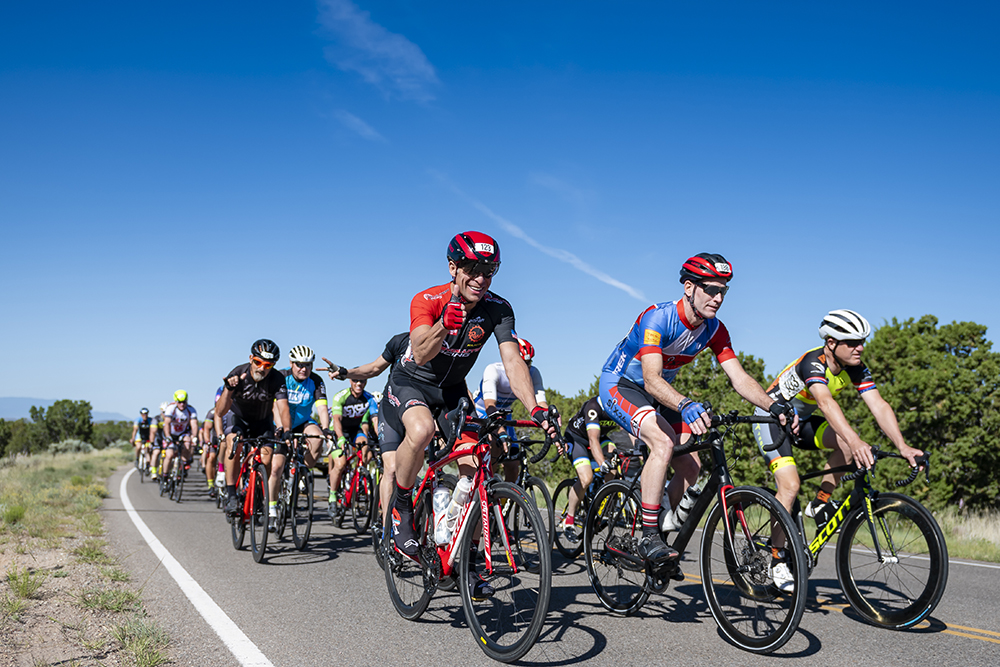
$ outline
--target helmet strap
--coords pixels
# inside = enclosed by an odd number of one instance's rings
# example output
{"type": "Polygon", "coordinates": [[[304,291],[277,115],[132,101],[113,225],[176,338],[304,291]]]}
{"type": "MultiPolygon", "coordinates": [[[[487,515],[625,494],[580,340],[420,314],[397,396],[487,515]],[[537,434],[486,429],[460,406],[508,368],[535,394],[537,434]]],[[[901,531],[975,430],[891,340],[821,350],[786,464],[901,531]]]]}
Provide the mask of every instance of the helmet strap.
{"type": "Polygon", "coordinates": [[[695,305],[694,298],[694,293],[697,289],[697,283],[694,283],[694,281],[688,281],[695,285],[695,289],[690,296],[686,296],[687,301],[690,307],[692,312],[698,320],[704,320],[708,319],[700,312],[699,312],[695,305]]]}

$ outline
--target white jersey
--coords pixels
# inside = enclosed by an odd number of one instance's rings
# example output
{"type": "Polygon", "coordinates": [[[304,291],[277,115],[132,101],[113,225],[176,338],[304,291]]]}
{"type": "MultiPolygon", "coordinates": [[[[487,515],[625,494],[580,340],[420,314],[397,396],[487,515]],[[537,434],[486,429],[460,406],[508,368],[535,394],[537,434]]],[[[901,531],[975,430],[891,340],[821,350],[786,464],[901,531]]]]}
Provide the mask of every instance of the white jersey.
{"type": "MultiPolygon", "coordinates": [[[[485,400],[494,400],[499,409],[509,409],[517,399],[513,392],[505,369],[502,362],[497,362],[487,366],[484,372],[479,391],[475,398],[476,407],[482,414],[485,410],[485,400]]],[[[535,393],[535,403],[547,402],[542,377],[539,370],[533,366],[529,366],[529,371],[535,393]]]]}
{"type": "Polygon", "coordinates": [[[189,432],[191,419],[197,419],[197,414],[195,409],[189,403],[182,409],[174,402],[169,404],[164,414],[165,419],[167,417],[171,418],[170,429],[170,435],[179,436],[189,432]]]}

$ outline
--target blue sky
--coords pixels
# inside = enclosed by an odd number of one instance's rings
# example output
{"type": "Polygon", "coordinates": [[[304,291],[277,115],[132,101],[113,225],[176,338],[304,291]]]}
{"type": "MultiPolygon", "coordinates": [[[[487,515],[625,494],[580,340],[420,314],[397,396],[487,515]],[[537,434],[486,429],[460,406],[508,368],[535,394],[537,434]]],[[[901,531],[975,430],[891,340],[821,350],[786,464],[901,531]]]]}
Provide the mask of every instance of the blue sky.
{"type": "MultiPolygon", "coordinates": [[[[502,246],[503,264],[492,289],[513,302],[520,334],[532,341],[547,385],[570,395],[587,386],[644,305],[678,298],[677,269],[691,253],[720,251],[733,263],[737,277],[720,313],[738,349],[763,358],[772,373],[819,340],[815,329],[827,309],[853,307],[874,323],[933,314],[945,322],[970,319],[1000,331],[994,252],[1000,244],[1000,62],[995,36],[1000,11],[992,3],[765,3],[656,3],[175,2],[5,3],[0,8],[0,218],[6,249],[0,268],[3,348],[9,352],[0,395],[87,399],[98,409],[130,415],[184,387],[202,413],[225,371],[246,360],[251,341],[270,336],[285,350],[304,343],[340,363],[354,365],[376,358],[389,336],[408,327],[408,302],[416,291],[448,280],[444,251],[453,233],[472,228],[493,234],[502,246]]],[[[473,374],[499,357],[491,343],[473,374]]]]}

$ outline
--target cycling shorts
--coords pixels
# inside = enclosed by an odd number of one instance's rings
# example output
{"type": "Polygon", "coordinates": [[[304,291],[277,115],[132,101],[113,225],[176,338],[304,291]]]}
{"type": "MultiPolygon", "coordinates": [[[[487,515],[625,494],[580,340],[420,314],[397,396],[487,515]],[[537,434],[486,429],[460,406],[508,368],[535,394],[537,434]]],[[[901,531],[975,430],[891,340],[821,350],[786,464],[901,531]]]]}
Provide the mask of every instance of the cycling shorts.
{"type": "Polygon", "coordinates": [[[241,434],[248,438],[252,438],[270,435],[274,432],[274,423],[271,417],[252,422],[247,422],[233,412],[229,412],[223,418],[223,423],[225,435],[236,434],[241,434]]]}
{"type": "MultiPolygon", "coordinates": [[[[369,438],[360,427],[360,424],[357,429],[353,431],[345,431],[344,436],[348,443],[352,443],[356,446],[368,444],[369,438]]],[[[330,455],[334,459],[339,458],[345,455],[345,451],[335,443],[330,455]]]]}
{"type": "MultiPolygon", "coordinates": [[[[567,445],[570,445],[569,457],[574,467],[575,468],[581,465],[587,465],[596,470],[598,467],[591,457],[590,445],[589,440],[585,443],[581,443],[576,440],[571,432],[567,431],[564,438],[567,445]]],[[[606,454],[616,448],[615,444],[609,440],[604,440],[601,444],[602,449],[606,454]]]]}
{"type": "Polygon", "coordinates": [[[457,407],[461,397],[469,397],[466,385],[462,383],[443,388],[424,384],[402,375],[390,377],[380,408],[379,437],[383,451],[396,451],[403,438],[405,431],[402,421],[402,416],[405,411],[413,407],[422,406],[428,408],[435,417],[443,433],[450,431],[443,414],[457,407]]]}
{"type": "MultiPolygon", "coordinates": [[[[776,449],[772,451],[765,451],[764,447],[772,444],[781,438],[782,428],[779,424],[753,424],[753,431],[760,453],[768,463],[772,472],[787,465],[795,465],[793,454],[793,447],[806,450],[825,450],[823,443],[823,438],[829,425],[826,419],[818,414],[814,414],[799,424],[799,433],[797,437],[788,438],[776,449]]],[[[753,413],[757,416],[769,416],[768,412],[758,407],[753,413]]]]}
{"type": "Polygon", "coordinates": [[[176,435],[171,435],[165,449],[177,451],[182,444],[184,438],[190,438],[189,432],[184,434],[176,435]]]}
{"type": "Polygon", "coordinates": [[[640,386],[625,378],[608,372],[603,372],[599,382],[599,402],[606,413],[624,430],[634,436],[639,437],[639,430],[644,419],[655,412],[661,415],[676,434],[691,433],[690,429],[678,412],[662,405],[640,386]]]}

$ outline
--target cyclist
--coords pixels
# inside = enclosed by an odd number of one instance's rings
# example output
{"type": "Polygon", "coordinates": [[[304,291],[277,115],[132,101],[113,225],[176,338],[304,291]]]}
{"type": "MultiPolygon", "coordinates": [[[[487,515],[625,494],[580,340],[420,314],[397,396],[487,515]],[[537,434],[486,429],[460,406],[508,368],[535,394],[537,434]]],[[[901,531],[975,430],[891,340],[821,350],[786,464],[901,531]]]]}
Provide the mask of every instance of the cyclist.
{"type": "MultiPolygon", "coordinates": [[[[342,510],[342,499],[339,491],[341,479],[347,463],[348,443],[356,447],[367,448],[373,418],[377,418],[378,407],[373,395],[365,390],[366,379],[350,379],[350,386],[337,393],[330,402],[330,413],[332,421],[332,428],[336,436],[336,443],[329,456],[329,512],[332,517],[342,510]]],[[[369,452],[365,449],[366,461],[369,452]]]]}
{"type": "Polygon", "coordinates": [[[190,464],[192,457],[192,448],[198,444],[198,422],[196,410],[187,401],[187,391],[178,389],[173,395],[174,401],[167,408],[164,414],[165,452],[164,456],[163,475],[169,475],[174,457],[176,452],[180,455],[181,461],[178,465],[190,464]]]}
{"type": "MultiPolygon", "coordinates": [[[[307,445],[303,457],[305,464],[310,467],[317,462],[323,442],[323,429],[329,429],[329,417],[325,384],[320,376],[312,372],[315,355],[312,349],[307,346],[301,345],[292,348],[289,354],[290,368],[280,371],[284,377],[290,416],[291,433],[304,433],[315,437],[306,438],[307,445]],[[318,414],[319,425],[311,418],[315,407],[318,414]]],[[[269,482],[269,528],[273,533],[277,512],[277,499],[280,488],[285,461],[289,451],[287,442],[283,442],[274,449],[269,482]]]]}
{"type": "MultiPolygon", "coordinates": [[[[822,346],[810,350],[785,367],[767,390],[774,400],[791,402],[803,424],[794,443],[787,440],[776,450],[767,452],[762,449],[780,437],[775,426],[757,425],[753,427],[755,437],[775,479],[778,499],[790,512],[800,488],[800,479],[792,451],[793,446],[803,449],[831,451],[824,470],[854,461],[859,467],[868,468],[875,462],[870,448],[850,425],[835,398],[847,387],[853,385],[883,431],[913,467],[924,453],[907,445],[898,425],[893,409],[880,395],[870,371],[861,359],[865,341],[872,331],[869,322],[854,310],[839,309],[830,311],[821,322],[818,333],[824,342],[822,346]]],[[[824,474],[818,495],[805,507],[804,514],[814,519],[819,531],[837,511],[838,504],[830,498],[842,474],[824,474]]],[[[790,569],[785,565],[775,565],[775,583],[784,590],[791,590],[794,585],[790,569]]],[[[774,535],[773,539],[776,557],[783,559],[784,536],[774,535]]]]}
{"type": "Polygon", "coordinates": [[[641,477],[643,534],[638,546],[640,556],[654,564],[679,558],[678,552],[663,541],[657,524],[667,467],[672,464],[675,473],[666,492],[671,506],[676,507],[687,488],[697,480],[700,464],[697,454],[685,454],[672,459],[674,447],[691,436],[706,433],[712,423],[702,404],[680,394],[671,384],[679,369],[707,347],[712,350],[737,393],[750,402],[776,415],[784,415],[785,404],[768,396],[758,382],[744,371],[732,347],[726,327],[716,318],[733,275],[731,265],[719,254],[701,253],[686,260],[679,271],[684,293],[677,301],[654,304],[643,311],[604,364],[599,383],[601,404],[608,415],[631,435],[644,441],[651,450],[641,477]]]}
{"type": "MultiPolygon", "coordinates": [[[[224,388],[219,387],[215,395],[215,399],[202,424],[201,433],[201,439],[203,446],[202,463],[205,471],[210,497],[214,499],[218,492],[216,481],[217,473],[220,472],[218,457],[220,438],[220,433],[215,430],[215,405],[224,388]]],[[[221,479],[217,484],[221,484],[221,479]]]]}
{"type": "MultiPolygon", "coordinates": [[[[383,398],[381,427],[385,442],[396,444],[396,498],[392,511],[393,547],[407,558],[418,560],[418,544],[413,523],[412,489],[423,462],[425,449],[435,435],[435,416],[455,408],[462,397],[469,396],[465,378],[491,334],[496,337],[503,363],[514,392],[537,423],[555,436],[555,429],[548,424],[548,411],[537,405],[528,368],[521,357],[514,331],[515,318],[510,303],[488,290],[501,263],[498,243],[487,234],[471,231],[455,235],[448,245],[447,258],[451,282],[425,289],[414,296],[410,306],[410,350],[394,366],[383,398]]],[[[492,586],[472,574],[469,583],[475,600],[492,595],[492,586]]],[[[474,547],[470,557],[476,559],[478,550],[474,547]]]]}
{"type": "Polygon", "coordinates": [[[143,447],[148,448],[150,444],[150,436],[153,419],[150,417],[148,408],[143,407],[140,411],[140,415],[133,424],[132,433],[130,439],[134,446],[136,458],[138,457],[143,447]]]}
{"type": "Polygon", "coordinates": [[[151,425],[151,459],[150,476],[153,481],[157,480],[159,476],[159,469],[158,465],[163,445],[165,431],[163,427],[164,415],[169,403],[165,402],[160,404],[159,409],[159,413],[151,425]]]}
{"type": "MultiPolygon", "coordinates": [[[[517,399],[513,391],[502,361],[486,366],[480,385],[479,390],[474,399],[474,403],[480,417],[484,418],[499,409],[509,409],[517,399]]],[[[517,337],[517,341],[520,355],[528,367],[536,402],[538,406],[546,410],[548,409],[543,381],[540,371],[532,363],[535,351],[530,342],[523,338],[517,337]]],[[[505,479],[510,482],[516,481],[520,468],[519,460],[504,462],[505,479]]],[[[512,454],[516,454],[517,441],[514,427],[508,427],[508,434],[515,450],[512,454]]]]}
{"type": "MultiPolygon", "coordinates": [[[[387,343],[381,355],[371,362],[349,369],[340,366],[338,372],[329,372],[330,379],[368,379],[378,376],[408,352],[410,340],[409,332],[402,332],[392,337],[387,343]]],[[[386,443],[380,434],[379,438],[383,467],[383,471],[379,489],[381,506],[388,507],[395,482],[395,451],[397,443],[386,443]]],[[[324,358],[331,368],[337,365],[324,358]]],[[[381,404],[381,396],[377,396],[377,403],[381,404]]]]}
{"type": "MultiPolygon", "coordinates": [[[[223,391],[216,405],[215,426],[217,432],[224,433],[225,439],[220,447],[220,455],[224,461],[227,496],[225,512],[233,517],[240,511],[235,486],[241,462],[238,458],[229,459],[228,454],[238,434],[251,438],[279,432],[275,430],[273,408],[276,403],[280,434],[290,431],[290,415],[285,377],[273,367],[280,357],[280,350],[272,340],[261,339],[254,342],[250,350],[250,362],[234,367],[223,380],[223,391]],[[232,410],[232,415],[223,422],[232,410]]],[[[261,446],[261,457],[269,476],[272,454],[272,446],[261,446]]]]}
{"type": "Polygon", "coordinates": [[[615,445],[608,438],[609,434],[618,428],[618,424],[606,414],[596,395],[585,402],[569,422],[566,428],[564,438],[566,448],[578,477],[578,481],[569,492],[566,517],[562,527],[563,533],[569,540],[575,542],[580,538],[575,525],[575,515],[586,490],[594,480],[594,470],[599,470],[602,478],[610,473],[610,461],[606,459],[606,453],[615,449],[615,445]]]}

